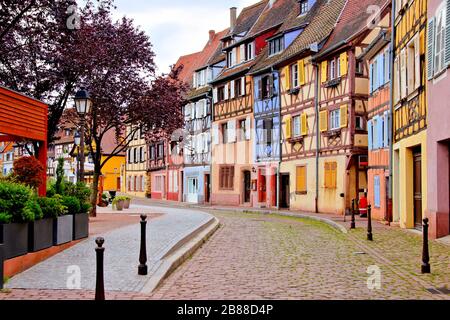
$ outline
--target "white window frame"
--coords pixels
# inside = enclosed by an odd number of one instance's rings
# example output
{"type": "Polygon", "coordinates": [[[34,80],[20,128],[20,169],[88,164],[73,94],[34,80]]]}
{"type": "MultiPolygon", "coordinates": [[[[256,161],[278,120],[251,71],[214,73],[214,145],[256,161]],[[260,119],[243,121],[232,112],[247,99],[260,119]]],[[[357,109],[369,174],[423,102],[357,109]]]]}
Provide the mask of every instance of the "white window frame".
{"type": "Polygon", "coordinates": [[[300,137],[301,135],[301,117],[300,115],[298,116],[293,117],[292,124],[293,122],[293,132],[292,132],[294,137],[300,137]]]}
{"type": "Polygon", "coordinates": [[[434,63],[434,75],[438,74],[446,69],[445,58],[445,53],[446,49],[445,45],[446,37],[446,2],[444,1],[437,10],[435,18],[435,24],[436,24],[434,33],[435,37],[434,51],[433,55],[434,63]],[[438,53],[438,46],[440,46],[440,49],[438,53]],[[439,28],[440,24],[442,26],[439,28]]]}
{"type": "Polygon", "coordinates": [[[335,109],[337,110],[330,111],[329,116],[329,120],[330,130],[335,130],[340,129],[340,109],[335,109]]]}
{"type": "Polygon", "coordinates": [[[293,63],[290,68],[291,76],[292,88],[299,88],[300,84],[299,83],[299,72],[298,65],[297,63],[293,63]]]}

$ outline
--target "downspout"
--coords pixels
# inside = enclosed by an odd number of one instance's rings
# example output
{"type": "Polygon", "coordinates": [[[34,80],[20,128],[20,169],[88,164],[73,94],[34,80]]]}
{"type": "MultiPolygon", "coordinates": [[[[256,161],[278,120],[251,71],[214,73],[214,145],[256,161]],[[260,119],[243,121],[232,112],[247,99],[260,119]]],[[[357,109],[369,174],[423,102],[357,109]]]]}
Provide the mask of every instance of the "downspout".
{"type": "Polygon", "coordinates": [[[315,103],[314,101],[315,106],[316,128],[316,178],[315,209],[315,213],[319,212],[318,206],[319,196],[319,162],[320,154],[319,156],[320,148],[320,141],[319,118],[319,66],[317,62],[312,62],[316,74],[315,81],[315,103]]]}
{"type": "Polygon", "coordinates": [[[391,83],[390,88],[390,99],[389,126],[390,137],[389,152],[389,179],[388,202],[388,220],[393,219],[393,205],[392,201],[393,197],[393,143],[394,139],[393,130],[393,124],[394,102],[394,78],[395,72],[394,67],[395,57],[394,59],[395,51],[395,23],[396,1],[392,1],[391,16],[391,32],[390,55],[390,79],[391,83]]]}
{"type": "Polygon", "coordinates": [[[276,189],[277,195],[276,199],[277,203],[277,210],[280,210],[280,195],[281,175],[280,170],[281,172],[282,156],[282,149],[283,145],[282,136],[282,131],[281,100],[281,86],[280,75],[278,71],[279,70],[274,70],[273,65],[271,68],[272,73],[276,72],[278,81],[278,101],[279,123],[279,155],[277,172],[277,176],[276,189]]]}

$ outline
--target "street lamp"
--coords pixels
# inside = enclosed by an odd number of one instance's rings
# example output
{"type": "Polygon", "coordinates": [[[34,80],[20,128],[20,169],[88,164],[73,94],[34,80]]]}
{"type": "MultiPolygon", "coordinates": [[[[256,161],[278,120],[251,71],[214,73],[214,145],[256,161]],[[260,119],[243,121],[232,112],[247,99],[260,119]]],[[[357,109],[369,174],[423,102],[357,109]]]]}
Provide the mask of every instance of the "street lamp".
{"type": "Polygon", "coordinates": [[[81,131],[80,136],[81,134],[80,141],[80,149],[79,153],[80,159],[80,182],[84,182],[84,173],[85,151],[85,144],[84,140],[85,136],[84,129],[85,131],[85,118],[87,114],[89,114],[92,104],[88,91],[83,88],[76,93],[74,98],[76,110],[80,118],[80,127],[81,131]]]}
{"type": "Polygon", "coordinates": [[[80,152],[81,136],[77,130],[74,136],[74,143],[76,147],[77,153],[76,159],[77,161],[77,182],[80,182],[81,178],[80,177],[80,152]]]}

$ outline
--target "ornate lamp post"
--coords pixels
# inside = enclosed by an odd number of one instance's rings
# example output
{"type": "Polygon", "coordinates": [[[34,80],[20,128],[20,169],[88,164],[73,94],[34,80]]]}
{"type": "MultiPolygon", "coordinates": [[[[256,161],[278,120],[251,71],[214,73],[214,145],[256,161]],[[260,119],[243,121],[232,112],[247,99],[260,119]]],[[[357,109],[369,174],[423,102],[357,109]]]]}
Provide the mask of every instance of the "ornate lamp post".
{"type": "Polygon", "coordinates": [[[81,181],[80,172],[80,152],[81,136],[77,130],[74,136],[74,143],[77,149],[77,155],[76,159],[77,163],[77,182],[79,182],[81,181]]]}
{"type": "Polygon", "coordinates": [[[90,111],[92,104],[89,94],[83,87],[81,90],[77,92],[74,99],[76,107],[76,110],[80,118],[80,132],[81,130],[79,157],[80,155],[80,170],[79,175],[80,173],[80,182],[84,182],[84,173],[85,151],[85,140],[84,142],[85,134],[85,120],[86,116],[90,111]]]}

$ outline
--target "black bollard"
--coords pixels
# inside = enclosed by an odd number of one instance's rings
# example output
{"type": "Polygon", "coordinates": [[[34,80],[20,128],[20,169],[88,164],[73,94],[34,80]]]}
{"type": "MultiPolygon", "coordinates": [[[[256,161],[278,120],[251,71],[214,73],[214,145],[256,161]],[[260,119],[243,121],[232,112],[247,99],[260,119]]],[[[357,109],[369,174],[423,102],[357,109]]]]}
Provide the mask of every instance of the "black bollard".
{"type": "Polygon", "coordinates": [[[147,215],[142,213],[141,218],[141,223],[140,221],[141,227],[141,237],[139,262],[140,262],[138,269],[138,275],[144,275],[144,276],[148,274],[148,268],[146,264],[147,260],[146,239],[146,227],[147,223],[146,218],[147,220],[147,215]]]}
{"type": "Polygon", "coordinates": [[[368,221],[367,232],[368,230],[367,236],[367,240],[372,241],[373,241],[372,227],[371,210],[372,206],[370,204],[368,207],[368,221]]]}
{"type": "Polygon", "coordinates": [[[423,219],[423,245],[422,262],[422,266],[421,270],[422,274],[427,274],[431,273],[430,261],[429,252],[428,231],[429,229],[429,220],[430,219],[427,218],[423,219]]]}
{"type": "Polygon", "coordinates": [[[4,261],[3,244],[0,244],[0,290],[4,289],[3,288],[4,282],[3,284],[4,272],[4,261]]]}
{"type": "Polygon", "coordinates": [[[96,249],[95,247],[97,262],[96,287],[95,296],[95,300],[105,300],[104,279],[104,253],[105,249],[103,245],[105,241],[103,238],[97,238],[95,241],[98,247],[96,249]]]}
{"type": "Polygon", "coordinates": [[[351,225],[351,229],[356,229],[355,214],[355,199],[353,199],[352,202],[352,212],[351,225]]]}

